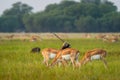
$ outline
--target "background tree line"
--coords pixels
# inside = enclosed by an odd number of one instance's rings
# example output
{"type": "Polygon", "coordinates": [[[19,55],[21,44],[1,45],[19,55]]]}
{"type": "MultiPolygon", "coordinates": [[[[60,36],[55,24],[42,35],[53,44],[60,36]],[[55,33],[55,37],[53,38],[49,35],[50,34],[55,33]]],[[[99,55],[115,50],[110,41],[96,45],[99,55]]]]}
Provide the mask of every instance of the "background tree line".
{"type": "Polygon", "coordinates": [[[12,8],[5,10],[3,14],[0,17],[0,32],[18,32],[22,31],[29,32],[120,32],[120,12],[117,11],[117,7],[111,2],[104,0],[82,0],[79,2],[77,2],[73,0],[69,1],[65,0],[63,0],[58,4],[52,4],[48,5],[44,11],[40,12],[33,13],[32,10],[33,8],[30,6],[26,4],[24,4],[20,2],[14,3],[12,6],[12,8]]]}

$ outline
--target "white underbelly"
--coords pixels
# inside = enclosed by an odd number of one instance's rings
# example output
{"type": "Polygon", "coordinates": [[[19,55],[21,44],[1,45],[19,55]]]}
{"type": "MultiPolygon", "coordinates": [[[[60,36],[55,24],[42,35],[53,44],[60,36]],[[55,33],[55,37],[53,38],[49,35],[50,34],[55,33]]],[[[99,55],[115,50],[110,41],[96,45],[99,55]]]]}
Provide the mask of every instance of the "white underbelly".
{"type": "Polygon", "coordinates": [[[102,58],[101,57],[100,55],[93,55],[92,57],[91,55],[91,60],[98,59],[102,58]]]}
{"type": "Polygon", "coordinates": [[[55,53],[50,53],[49,58],[53,59],[56,55],[55,53]]]}
{"type": "Polygon", "coordinates": [[[70,60],[70,54],[66,54],[68,55],[62,55],[62,59],[69,60],[70,60]]]}

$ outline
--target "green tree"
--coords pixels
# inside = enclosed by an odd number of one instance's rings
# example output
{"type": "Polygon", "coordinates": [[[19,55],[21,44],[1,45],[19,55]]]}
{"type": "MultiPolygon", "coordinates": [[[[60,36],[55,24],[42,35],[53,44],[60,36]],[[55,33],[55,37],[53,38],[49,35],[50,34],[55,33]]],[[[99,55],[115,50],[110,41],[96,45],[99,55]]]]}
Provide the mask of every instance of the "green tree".
{"type": "Polygon", "coordinates": [[[97,30],[96,31],[97,22],[96,21],[93,17],[89,16],[85,16],[87,17],[84,16],[80,17],[77,21],[76,19],[75,24],[76,26],[78,31],[83,32],[96,32],[97,30]]]}
{"type": "Polygon", "coordinates": [[[99,20],[100,22],[100,28],[101,30],[99,31],[104,32],[119,32],[120,30],[120,26],[119,28],[120,24],[120,21],[119,23],[120,19],[120,13],[113,12],[108,14],[107,14],[99,20]]]}
{"type": "Polygon", "coordinates": [[[105,16],[103,15],[109,13],[113,12],[117,12],[117,7],[112,4],[114,3],[110,2],[107,2],[103,4],[100,4],[98,10],[99,8],[99,14],[100,12],[101,16],[105,16]]]}
{"type": "MultiPolygon", "coordinates": [[[[36,32],[34,31],[40,32],[38,31],[45,32],[53,32],[51,31],[58,32],[75,32],[73,31],[82,32],[95,32],[100,31],[98,32],[105,31],[111,31],[111,29],[113,29],[114,24],[115,25],[117,25],[116,29],[117,28],[119,24],[115,23],[113,24],[112,19],[104,16],[106,15],[113,12],[117,12],[116,9],[117,9],[116,6],[113,5],[113,3],[105,1],[104,3],[102,2],[101,4],[101,0],[93,0],[90,2],[79,2],[63,0],[58,4],[51,4],[46,7],[45,11],[36,13],[34,15],[26,16],[24,20],[27,31],[31,31],[36,32]],[[112,23],[109,25],[113,25],[113,26],[110,26],[110,29],[107,24],[107,23],[111,23],[110,22],[112,23]],[[109,22],[106,21],[106,19],[110,19],[109,22]]],[[[116,18],[118,17],[113,16],[113,19],[117,21],[118,20],[120,20],[116,18]]],[[[85,0],[87,1],[89,0],[85,0]]]]}
{"type": "Polygon", "coordinates": [[[102,0],[82,0],[82,2],[77,2],[73,0],[63,0],[58,4],[52,4],[48,5],[44,11],[35,13],[32,13],[32,7],[28,6],[27,4],[23,4],[20,2],[13,4],[12,8],[8,9],[9,10],[4,11],[4,13],[0,18],[0,30],[3,31],[8,31],[25,30],[28,32],[107,32],[105,31],[110,32],[115,31],[113,32],[118,32],[120,31],[119,27],[120,15],[118,11],[117,13],[117,8],[114,4],[110,2],[105,0],[102,3],[102,0]]]}
{"type": "Polygon", "coordinates": [[[82,3],[91,3],[100,4],[101,2],[101,0],[81,0],[82,3]]]}
{"type": "MultiPolygon", "coordinates": [[[[20,3],[22,2],[18,2],[16,3],[15,3],[11,6],[13,7],[4,11],[2,17],[7,17],[5,22],[3,23],[7,24],[11,26],[11,24],[15,23],[13,22],[14,23],[10,22],[12,23],[7,23],[7,19],[12,18],[16,18],[16,20],[18,24],[15,26],[18,27],[14,29],[12,26],[11,29],[15,31],[19,30],[25,30],[25,26],[23,20],[24,15],[28,15],[32,13],[32,11],[30,10],[34,9],[26,4],[20,3]],[[15,29],[16,29],[17,30],[15,30],[15,29]]],[[[5,27],[6,27],[6,26],[5,25],[5,27]]]]}
{"type": "Polygon", "coordinates": [[[12,16],[3,16],[5,17],[1,17],[0,20],[0,31],[3,32],[13,32],[18,28],[16,27],[20,25],[15,15],[14,17],[12,16]]]}

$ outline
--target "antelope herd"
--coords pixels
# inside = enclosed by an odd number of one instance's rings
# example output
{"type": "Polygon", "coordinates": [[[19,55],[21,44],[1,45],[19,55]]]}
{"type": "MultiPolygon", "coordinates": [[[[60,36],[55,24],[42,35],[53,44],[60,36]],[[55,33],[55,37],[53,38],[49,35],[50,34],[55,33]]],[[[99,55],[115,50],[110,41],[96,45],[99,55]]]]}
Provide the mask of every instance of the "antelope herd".
{"type": "MultiPolygon", "coordinates": [[[[80,61],[79,58],[80,54],[81,54],[79,50],[73,48],[67,47],[62,47],[61,49],[47,48],[43,49],[41,52],[44,59],[43,62],[46,66],[53,66],[57,64],[62,63],[64,66],[70,64],[68,63],[72,63],[72,66],[75,67],[80,67],[85,64],[94,60],[94,59],[98,59],[102,61],[104,64],[105,68],[107,68],[107,63],[105,59],[106,55],[107,55],[107,51],[102,49],[97,49],[97,48],[92,50],[86,51],[84,55],[80,61]],[[52,61],[52,62],[50,61],[51,59],[52,61]]],[[[15,39],[19,39],[23,41],[27,40],[26,39],[32,42],[39,41],[37,40],[42,40],[43,37],[44,38],[52,38],[55,36],[51,35],[53,36],[49,36],[52,34],[47,34],[46,36],[43,34],[39,35],[33,34],[34,35],[28,34],[21,34],[23,35],[16,34],[18,35],[14,34],[10,34],[12,35],[5,35],[4,37],[0,35],[0,40],[4,39],[11,40],[15,39]],[[42,38],[41,37],[42,35],[42,38]]],[[[92,34],[81,34],[83,35],[79,37],[77,33],[77,38],[93,38],[102,40],[106,42],[118,42],[120,37],[120,34],[115,35],[113,34],[98,34],[93,36],[92,34]]],[[[32,49],[31,52],[33,53],[37,52],[39,53],[41,49],[38,47],[36,47],[32,49]]],[[[65,35],[63,34],[60,36],[64,35],[64,37],[71,38],[71,35],[65,35]]],[[[75,35],[75,34],[72,34],[74,39],[75,35]]],[[[71,45],[66,45],[69,46],[71,45]]]]}
{"type": "MultiPolygon", "coordinates": [[[[69,34],[65,33],[67,34],[61,33],[59,33],[59,36],[63,38],[71,38],[69,39],[74,38],[92,38],[101,40],[106,42],[110,42],[115,43],[113,42],[118,42],[120,37],[120,33],[116,34],[118,33],[114,34],[116,33],[98,33],[94,34],[90,33],[92,34],[86,33],[81,34],[83,33],[78,34],[80,33],[71,33],[69,34]]],[[[15,39],[23,41],[29,40],[30,42],[41,41],[42,41],[42,38],[45,39],[43,38],[48,39],[52,39],[56,37],[52,34],[48,33],[32,34],[34,33],[29,34],[31,33],[24,33],[18,34],[20,33],[16,34],[18,33],[9,34],[5,33],[7,34],[3,33],[5,34],[1,33],[0,34],[0,40],[14,40],[15,39]]]]}
{"type": "Polygon", "coordinates": [[[80,54],[80,51],[76,49],[71,48],[67,48],[62,50],[58,50],[53,48],[46,48],[41,51],[43,52],[41,52],[44,59],[43,63],[44,62],[47,66],[53,66],[58,63],[62,63],[65,67],[66,63],[67,65],[69,60],[72,64],[74,69],[74,67],[80,67],[90,61],[97,59],[103,61],[105,68],[107,68],[107,63],[105,59],[105,58],[107,54],[106,50],[100,49],[97,48],[86,52],[82,59],[79,61],[78,58],[80,54]],[[52,59],[53,59],[51,63],[52,64],[49,64],[49,60],[52,59]]]}

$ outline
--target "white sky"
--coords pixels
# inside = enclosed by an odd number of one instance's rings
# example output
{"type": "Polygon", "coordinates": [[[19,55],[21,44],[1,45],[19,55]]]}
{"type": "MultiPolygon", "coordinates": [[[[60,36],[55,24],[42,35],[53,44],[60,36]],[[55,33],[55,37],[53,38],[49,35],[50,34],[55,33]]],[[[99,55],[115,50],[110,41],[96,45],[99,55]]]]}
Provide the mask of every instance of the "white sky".
{"type": "MultiPolygon", "coordinates": [[[[35,12],[39,11],[43,11],[48,4],[57,3],[58,3],[62,0],[1,0],[0,3],[0,16],[2,14],[4,10],[9,9],[12,5],[12,4],[17,2],[20,1],[20,2],[28,4],[28,5],[33,7],[34,8],[33,11],[35,12]]],[[[113,2],[114,2],[114,3],[118,8],[119,12],[120,10],[120,0],[108,0],[113,2]]],[[[78,1],[80,0],[75,0],[78,1]]]]}

